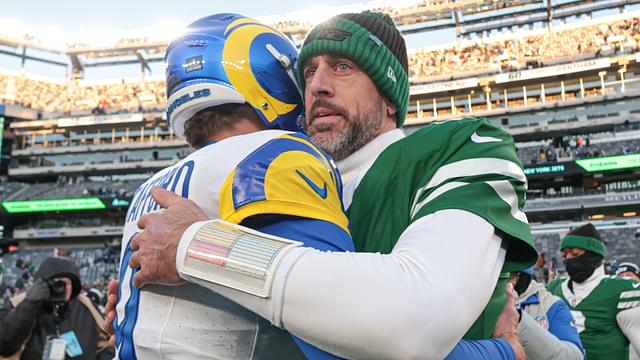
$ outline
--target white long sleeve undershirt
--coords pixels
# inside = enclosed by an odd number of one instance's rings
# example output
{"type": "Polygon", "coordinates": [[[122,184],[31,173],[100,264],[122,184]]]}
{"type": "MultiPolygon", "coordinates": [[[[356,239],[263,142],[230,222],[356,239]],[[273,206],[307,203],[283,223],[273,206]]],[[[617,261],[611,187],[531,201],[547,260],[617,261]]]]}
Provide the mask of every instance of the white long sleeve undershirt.
{"type": "Polygon", "coordinates": [[[632,354],[637,358],[639,357],[636,349],[640,349],[640,307],[633,308],[622,311],[617,314],[616,318],[618,325],[630,342],[630,354],[632,354]]]}
{"type": "MultiPolygon", "coordinates": [[[[495,235],[493,226],[479,216],[460,210],[442,210],[418,220],[406,229],[390,254],[368,253],[327,253],[307,248],[296,248],[286,254],[277,270],[270,297],[265,299],[184,275],[179,264],[178,271],[187,280],[202,285],[238,303],[322,349],[347,358],[413,359],[443,359],[466,332],[483,310],[493,291],[504,262],[505,251],[501,246],[501,239],[495,235]]],[[[202,223],[195,223],[184,233],[178,250],[177,259],[184,258],[190,239],[202,223]]]]}

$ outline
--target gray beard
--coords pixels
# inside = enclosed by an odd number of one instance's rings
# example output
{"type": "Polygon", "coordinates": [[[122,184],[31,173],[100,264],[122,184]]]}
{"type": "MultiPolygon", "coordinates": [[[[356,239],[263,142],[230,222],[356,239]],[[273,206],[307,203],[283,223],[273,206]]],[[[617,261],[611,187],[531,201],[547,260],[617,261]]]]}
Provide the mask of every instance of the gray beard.
{"type": "Polygon", "coordinates": [[[330,155],[334,160],[339,161],[344,159],[358,150],[378,136],[383,122],[382,114],[376,111],[371,111],[364,114],[364,117],[357,117],[346,119],[346,128],[344,132],[333,139],[319,138],[315,136],[316,132],[311,133],[307,132],[316,145],[317,145],[330,155]]]}

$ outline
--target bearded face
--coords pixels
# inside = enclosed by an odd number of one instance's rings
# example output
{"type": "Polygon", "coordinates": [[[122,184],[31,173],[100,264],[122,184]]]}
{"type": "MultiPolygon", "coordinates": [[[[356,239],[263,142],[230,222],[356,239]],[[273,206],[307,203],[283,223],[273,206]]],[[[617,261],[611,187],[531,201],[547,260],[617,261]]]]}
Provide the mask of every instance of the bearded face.
{"type": "MultiPolygon", "coordinates": [[[[319,55],[308,60],[303,71],[305,82],[305,102],[306,118],[303,125],[305,131],[317,145],[321,147],[336,160],[342,160],[356,151],[375,138],[382,132],[387,116],[387,104],[372,79],[354,63],[349,59],[328,55],[319,55]]],[[[391,128],[395,127],[395,122],[391,121],[391,128]]]]}

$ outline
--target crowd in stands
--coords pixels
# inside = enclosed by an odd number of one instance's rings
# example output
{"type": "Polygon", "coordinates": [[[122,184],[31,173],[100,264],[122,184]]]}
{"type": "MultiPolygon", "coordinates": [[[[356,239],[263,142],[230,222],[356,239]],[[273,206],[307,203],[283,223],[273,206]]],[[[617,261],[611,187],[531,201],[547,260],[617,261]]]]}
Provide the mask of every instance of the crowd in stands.
{"type": "Polygon", "coordinates": [[[98,196],[103,197],[126,198],[131,198],[136,190],[144,180],[130,180],[96,181],[82,180],[82,178],[66,178],[62,176],[55,182],[48,182],[31,184],[0,179],[0,201],[7,200],[25,200],[46,199],[69,198],[98,196]]]}
{"type": "Polygon", "coordinates": [[[0,201],[4,200],[18,191],[18,190],[27,185],[27,184],[19,182],[8,181],[5,177],[0,177],[0,201]]]}
{"type": "MultiPolygon", "coordinates": [[[[422,1],[416,1],[414,5],[399,7],[375,7],[369,10],[385,13],[391,16],[398,26],[411,25],[435,20],[452,19],[452,10],[459,10],[464,15],[481,13],[485,12],[502,10],[506,8],[538,3],[541,4],[542,0],[426,0],[422,1]]],[[[273,27],[287,34],[299,34],[303,35],[311,29],[313,25],[312,21],[303,21],[292,18],[285,18],[285,19],[271,23],[273,27]]]]}
{"type": "Polygon", "coordinates": [[[32,228],[43,229],[70,228],[89,227],[118,226],[124,226],[124,218],[110,218],[102,216],[104,217],[73,218],[62,219],[60,218],[54,218],[30,220],[24,223],[21,223],[14,228],[16,229],[34,229],[32,228]]]}
{"type": "MultiPolygon", "coordinates": [[[[635,17],[606,23],[572,28],[526,36],[518,35],[510,39],[497,41],[481,40],[472,43],[460,42],[437,49],[419,49],[411,53],[409,59],[409,74],[411,83],[421,83],[434,76],[456,73],[490,72],[505,71],[543,65],[549,61],[558,62],[567,57],[608,55],[612,53],[636,50],[640,39],[640,18],[635,17]]],[[[19,105],[49,113],[60,114],[71,114],[84,113],[97,115],[114,113],[162,110],[166,108],[166,99],[164,91],[164,82],[159,80],[149,80],[137,82],[122,81],[114,84],[70,84],[31,78],[21,74],[0,74],[0,103],[19,105]]],[[[296,22],[284,21],[275,26],[280,29],[294,26],[296,22]]]]}
{"type": "MultiPolygon", "coordinates": [[[[553,207],[553,202],[549,204],[548,199],[567,198],[567,197],[578,198],[586,196],[630,192],[636,192],[640,190],[640,180],[620,180],[622,181],[617,181],[599,184],[599,186],[595,188],[587,188],[580,186],[572,186],[550,187],[542,189],[530,189],[527,193],[527,206],[532,204],[532,201],[538,199],[546,199],[545,202],[553,207]]],[[[525,211],[528,209],[525,206],[525,211]]]]}
{"type": "MultiPolygon", "coordinates": [[[[193,149],[184,147],[184,149],[164,149],[160,151],[132,151],[93,153],[87,154],[39,155],[19,158],[15,157],[10,166],[12,168],[44,168],[74,166],[90,166],[96,168],[108,166],[112,170],[116,170],[119,168],[130,168],[133,166],[141,166],[142,162],[146,168],[153,168],[154,165],[162,167],[166,166],[168,162],[176,162],[184,158],[190,154],[193,149]]],[[[99,192],[99,189],[94,189],[93,192],[99,192]]]]}
{"type": "Polygon", "coordinates": [[[426,78],[446,74],[493,70],[498,71],[506,71],[544,65],[548,61],[557,62],[560,58],[588,55],[594,56],[637,50],[640,39],[640,18],[632,18],[612,22],[543,33],[531,36],[518,36],[507,40],[503,40],[486,43],[483,39],[471,44],[460,43],[434,50],[417,50],[409,58],[410,77],[412,83],[424,82],[426,78]]]}
{"type": "Polygon", "coordinates": [[[121,181],[122,180],[106,181],[83,181],[71,180],[67,181],[63,179],[53,183],[22,184],[27,187],[18,194],[14,194],[10,200],[25,200],[44,199],[65,198],[86,197],[95,196],[128,198],[132,197],[135,191],[142,182],[142,180],[121,181]]]}
{"type": "Polygon", "coordinates": [[[616,155],[623,155],[635,153],[640,153],[640,133],[634,138],[616,139],[616,133],[606,132],[607,133],[564,136],[560,138],[550,139],[534,145],[525,147],[518,147],[518,155],[524,164],[536,164],[549,163],[595,157],[602,157],[616,155]]]}
{"type": "Polygon", "coordinates": [[[0,103],[11,105],[17,105],[38,110],[49,113],[57,113],[69,115],[80,113],[98,115],[128,112],[163,111],[166,107],[166,101],[164,81],[150,80],[135,82],[126,81],[110,84],[101,84],[85,85],[77,83],[73,84],[31,78],[27,75],[17,74],[0,74],[0,103]]]}

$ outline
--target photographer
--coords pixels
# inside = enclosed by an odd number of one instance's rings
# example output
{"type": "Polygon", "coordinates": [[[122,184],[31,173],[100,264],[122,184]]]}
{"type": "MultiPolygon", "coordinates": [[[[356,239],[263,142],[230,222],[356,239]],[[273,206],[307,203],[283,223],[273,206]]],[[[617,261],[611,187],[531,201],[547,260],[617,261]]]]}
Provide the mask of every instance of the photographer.
{"type": "Polygon", "coordinates": [[[81,285],[78,268],[70,259],[59,257],[49,257],[41,264],[35,275],[35,282],[24,295],[15,297],[11,301],[11,306],[0,310],[0,357],[8,357],[12,359],[40,359],[47,348],[51,354],[66,352],[66,359],[109,359],[114,356],[111,348],[106,347],[102,331],[104,324],[100,315],[87,297],[81,291],[81,285]]]}

